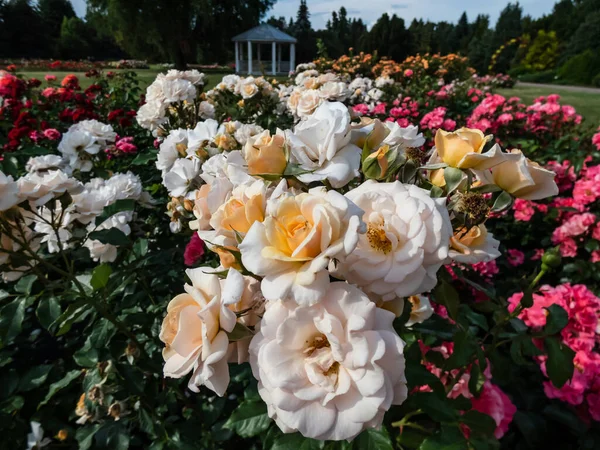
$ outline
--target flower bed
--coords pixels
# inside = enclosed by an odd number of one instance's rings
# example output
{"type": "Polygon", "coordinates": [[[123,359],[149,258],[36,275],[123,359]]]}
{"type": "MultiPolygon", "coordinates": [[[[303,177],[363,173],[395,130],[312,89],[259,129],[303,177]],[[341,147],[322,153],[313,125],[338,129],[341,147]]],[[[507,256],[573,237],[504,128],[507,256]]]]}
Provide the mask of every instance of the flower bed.
{"type": "Polygon", "coordinates": [[[2,151],[0,182],[0,260],[2,277],[0,335],[4,388],[0,396],[1,428],[11,443],[89,448],[187,447],[328,448],[560,448],[594,439],[599,406],[597,376],[599,253],[597,132],[555,95],[537,99],[531,105],[493,93],[507,79],[474,77],[462,57],[419,57],[398,64],[366,55],[300,67],[286,84],[259,77],[228,76],[204,93],[205,76],[196,70],[160,74],[143,95],[132,72],[88,72],[95,84],[82,91],[77,78],[35,80],[0,71],[0,143],[2,151]]]}

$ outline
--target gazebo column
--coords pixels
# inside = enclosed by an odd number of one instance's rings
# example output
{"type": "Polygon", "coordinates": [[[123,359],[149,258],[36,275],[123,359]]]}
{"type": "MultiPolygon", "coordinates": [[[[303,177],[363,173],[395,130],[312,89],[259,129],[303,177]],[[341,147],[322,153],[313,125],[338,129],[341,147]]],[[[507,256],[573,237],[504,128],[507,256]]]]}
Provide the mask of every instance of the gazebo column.
{"type": "Polygon", "coordinates": [[[295,43],[291,43],[290,50],[290,71],[295,71],[295,65],[296,67],[295,60],[295,43]]]}
{"type": "Polygon", "coordinates": [[[258,68],[260,72],[262,70],[261,57],[261,44],[259,41],[257,44],[257,56],[258,68]]]}
{"type": "Polygon", "coordinates": [[[252,74],[252,42],[250,41],[249,40],[247,44],[248,52],[248,74],[252,74]]]}
{"type": "Polygon", "coordinates": [[[281,68],[282,52],[282,45],[280,44],[277,45],[278,49],[278,55],[277,72],[281,72],[281,68]]]}
{"type": "Polygon", "coordinates": [[[235,69],[236,73],[239,73],[240,72],[240,68],[239,47],[238,41],[234,41],[235,51],[235,69]]]}
{"type": "Polygon", "coordinates": [[[276,68],[277,60],[277,46],[276,42],[273,42],[272,45],[272,75],[276,75],[276,71],[277,67],[276,68]]]}

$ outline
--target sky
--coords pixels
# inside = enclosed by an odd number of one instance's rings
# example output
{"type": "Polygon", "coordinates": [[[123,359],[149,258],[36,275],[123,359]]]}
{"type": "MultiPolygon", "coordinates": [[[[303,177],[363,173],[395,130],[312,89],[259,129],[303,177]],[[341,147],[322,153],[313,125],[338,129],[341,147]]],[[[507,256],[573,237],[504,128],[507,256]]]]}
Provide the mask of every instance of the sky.
{"type": "MultiPolygon", "coordinates": [[[[490,16],[492,24],[495,24],[500,12],[507,4],[509,0],[306,0],[311,16],[311,22],[314,29],[323,29],[332,11],[338,11],[343,5],[347,8],[349,18],[361,18],[370,28],[385,11],[390,15],[395,14],[405,19],[408,25],[414,17],[437,22],[442,21],[457,22],[463,11],[467,11],[468,19],[472,22],[478,14],[486,14],[490,16]]],[[[536,18],[551,12],[553,6],[556,0],[518,0],[526,14],[536,18]]],[[[299,5],[299,0],[278,0],[267,16],[284,16],[288,19],[295,16],[299,5]]],[[[85,15],[85,0],[71,0],[77,14],[82,17],[85,15]]]]}

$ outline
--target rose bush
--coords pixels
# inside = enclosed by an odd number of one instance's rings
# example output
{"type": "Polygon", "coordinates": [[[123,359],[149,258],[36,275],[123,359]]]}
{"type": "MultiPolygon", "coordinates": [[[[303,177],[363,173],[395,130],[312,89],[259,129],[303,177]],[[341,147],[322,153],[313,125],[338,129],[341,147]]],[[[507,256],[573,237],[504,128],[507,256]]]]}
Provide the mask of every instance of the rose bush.
{"type": "Polygon", "coordinates": [[[476,448],[570,448],[574,442],[591,449],[598,441],[598,270],[600,243],[597,138],[572,108],[550,95],[530,105],[492,93],[500,81],[473,77],[463,57],[422,56],[398,64],[364,55],[299,67],[287,84],[229,74],[205,93],[204,76],[196,71],[170,71],[157,77],[142,96],[134,75],[89,72],[95,83],[83,92],[76,77],[30,81],[16,74],[0,72],[0,144],[3,148],[0,178],[0,266],[3,282],[0,298],[1,429],[10,445],[82,448],[476,448]]]}

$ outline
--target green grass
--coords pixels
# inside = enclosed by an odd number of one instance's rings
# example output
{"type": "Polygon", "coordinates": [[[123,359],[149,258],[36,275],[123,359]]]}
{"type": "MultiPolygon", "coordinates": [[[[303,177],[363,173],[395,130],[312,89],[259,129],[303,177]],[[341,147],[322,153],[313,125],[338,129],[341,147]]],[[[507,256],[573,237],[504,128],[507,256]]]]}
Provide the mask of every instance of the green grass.
{"type": "MultiPolygon", "coordinates": [[[[84,89],[91,85],[94,80],[86,77],[84,72],[47,71],[22,71],[18,73],[29,78],[36,78],[43,81],[46,74],[56,75],[58,81],[68,74],[74,74],[79,78],[81,87],[84,89]]],[[[166,69],[152,68],[148,69],[140,69],[136,70],[140,83],[140,87],[145,90],[147,86],[153,82],[158,74],[162,72],[166,72],[166,69]]],[[[216,85],[226,73],[209,73],[206,74],[208,82],[204,89],[209,89],[216,85]]],[[[279,81],[287,80],[287,76],[276,76],[275,78],[279,81]]],[[[270,79],[274,77],[266,75],[270,79]]]]}
{"type": "Polygon", "coordinates": [[[582,92],[574,92],[566,90],[557,85],[550,87],[538,87],[520,86],[510,89],[502,89],[497,92],[506,97],[515,96],[519,97],[526,103],[531,104],[534,99],[540,96],[546,96],[550,94],[559,94],[561,97],[560,103],[572,105],[585,120],[585,124],[596,126],[600,125],[600,93],[582,92]]]}

